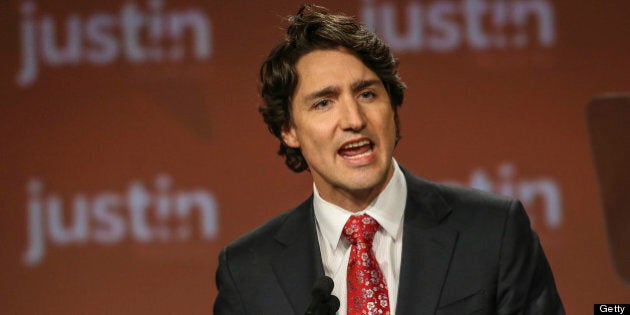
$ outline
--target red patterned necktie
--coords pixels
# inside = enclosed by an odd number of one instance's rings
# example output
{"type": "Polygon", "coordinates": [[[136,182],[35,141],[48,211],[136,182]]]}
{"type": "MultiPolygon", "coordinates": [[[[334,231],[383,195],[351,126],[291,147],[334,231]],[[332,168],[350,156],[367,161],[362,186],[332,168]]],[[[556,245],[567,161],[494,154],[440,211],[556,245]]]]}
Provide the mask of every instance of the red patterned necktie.
{"type": "Polygon", "coordinates": [[[372,243],[375,233],[379,226],[378,222],[368,215],[364,214],[359,216],[351,216],[345,225],[343,231],[343,235],[349,240],[352,245],[347,271],[347,315],[368,314],[390,314],[388,292],[386,284],[372,248],[372,243]]]}

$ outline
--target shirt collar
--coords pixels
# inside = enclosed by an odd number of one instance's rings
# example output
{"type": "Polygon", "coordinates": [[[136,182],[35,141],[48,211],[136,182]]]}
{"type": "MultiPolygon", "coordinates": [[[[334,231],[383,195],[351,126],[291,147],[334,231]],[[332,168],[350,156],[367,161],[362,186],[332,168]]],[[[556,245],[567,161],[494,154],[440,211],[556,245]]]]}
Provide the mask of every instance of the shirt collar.
{"type": "MultiPolygon", "coordinates": [[[[367,208],[355,214],[367,214],[374,218],[380,225],[383,229],[394,241],[401,237],[402,220],[407,197],[407,185],[403,174],[396,161],[392,159],[394,170],[392,177],[384,189],[367,208]]],[[[314,197],[313,202],[315,216],[320,232],[329,246],[333,249],[337,248],[342,232],[343,227],[349,218],[353,213],[331,203],[321,198],[315,185],[313,184],[314,197]]]]}

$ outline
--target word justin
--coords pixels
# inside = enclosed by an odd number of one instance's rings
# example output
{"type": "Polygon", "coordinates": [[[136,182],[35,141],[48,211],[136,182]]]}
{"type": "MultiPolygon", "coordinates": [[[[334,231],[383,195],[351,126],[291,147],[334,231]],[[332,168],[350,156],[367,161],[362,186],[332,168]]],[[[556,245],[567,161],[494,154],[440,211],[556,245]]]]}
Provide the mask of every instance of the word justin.
{"type": "Polygon", "coordinates": [[[28,200],[27,205],[27,221],[28,247],[23,256],[23,262],[30,267],[39,264],[45,256],[48,244],[59,246],[74,244],[79,245],[86,245],[90,242],[98,244],[111,245],[122,242],[126,238],[145,244],[152,242],[187,241],[193,237],[194,221],[198,221],[198,237],[205,240],[216,238],[218,231],[218,210],[214,196],[205,189],[197,189],[185,191],[171,189],[171,178],[167,175],[161,175],[156,178],[154,191],[148,190],[143,182],[136,180],[130,182],[126,192],[119,193],[111,191],[104,191],[90,195],[79,193],[74,195],[72,199],[64,200],[59,194],[51,193],[44,195],[44,186],[41,180],[31,179],[27,185],[28,200]]]}
{"type": "Polygon", "coordinates": [[[22,2],[21,9],[20,37],[21,41],[21,66],[16,78],[17,84],[23,88],[36,83],[42,65],[51,67],[74,66],[81,64],[88,64],[102,66],[110,64],[122,59],[130,63],[163,62],[180,62],[191,57],[197,60],[207,60],[212,52],[212,35],[211,20],[203,10],[190,8],[182,10],[164,10],[164,0],[147,0],[147,7],[139,6],[132,2],[124,3],[117,14],[98,11],[88,16],[71,13],[64,17],[57,17],[37,10],[37,5],[32,1],[22,2]],[[60,38],[66,38],[61,44],[60,38]]]}

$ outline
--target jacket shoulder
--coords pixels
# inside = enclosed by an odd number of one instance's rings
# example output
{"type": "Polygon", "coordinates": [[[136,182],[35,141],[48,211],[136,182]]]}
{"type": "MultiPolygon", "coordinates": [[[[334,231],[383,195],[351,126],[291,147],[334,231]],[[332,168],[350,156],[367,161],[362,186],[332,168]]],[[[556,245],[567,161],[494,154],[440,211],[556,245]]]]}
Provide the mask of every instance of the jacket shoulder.
{"type": "Polygon", "coordinates": [[[308,216],[312,203],[312,196],[298,206],[282,213],[270,219],[266,222],[252,230],[240,236],[225,246],[222,252],[229,252],[231,257],[237,257],[243,254],[251,253],[267,249],[275,243],[276,236],[281,237],[283,228],[288,220],[296,220],[296,217],[308,216]]]}
{"type": "Polygon", "coordinates": [[[464,206],[475,208],[484,209],[488,211],[502,209],[504,209],[518,200],[510,196],[502,195],[495,193],[472,188],[449,184],[434,183],[436,190],[440,193],[447,203],[453,207],[460,206],[464,206]]]}
{"type": "Polygon", "coordinates": [[[427,217],[438,218],[440,222],[447,223],[453,227],[465,230],[476,227],[497,229],[501,230],[509,216],[515,215],[527,217],[526,213],[519,211],[522,207],[521,202],[512,197],[462,186],[434,182],[416,176],[405,170],[408,189],[408,199],[417,207],[407,207],[412,211],[420,210],[431,214],[427,217]]]}

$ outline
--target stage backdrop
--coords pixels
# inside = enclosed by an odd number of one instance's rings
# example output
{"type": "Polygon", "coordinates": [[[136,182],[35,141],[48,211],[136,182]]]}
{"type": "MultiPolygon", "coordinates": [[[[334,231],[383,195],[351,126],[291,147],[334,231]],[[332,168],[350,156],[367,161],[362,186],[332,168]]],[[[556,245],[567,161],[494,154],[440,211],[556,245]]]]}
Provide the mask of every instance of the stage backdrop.
{"type": "MultiPolygon", "coordinates": [[[[278,143],[267,131],[258,113],[257,72],[269,49],[283,36],[283,16],[295,13],[301,1],[181,1],[169,0],[61,1],[12,0],[0,2],[1,70],[0,97],[0,308],[4,314],[209,314],[216,294],[214,280],[218,251],[231,240],[307,198],[312,188],[309,175],[291,173],[276,154],[278,143]]],[[[390,44],[400,61],[400,71],[409,88],[400,112],[403,138],[394,154],[400,164],[427,179],[450,182],[515,196],[523,201],[545,249],[568,314],[591,314],[593,303],[630,303],[630,287],[615,269],[630,263],[612,261],[585,117],[586,105],[595,94],[630,91],[630,2],[621,0],[593,1],[513,0],[358,0],[345,2],[321,1],[322,5],[357,16],[390,44]]]]}

